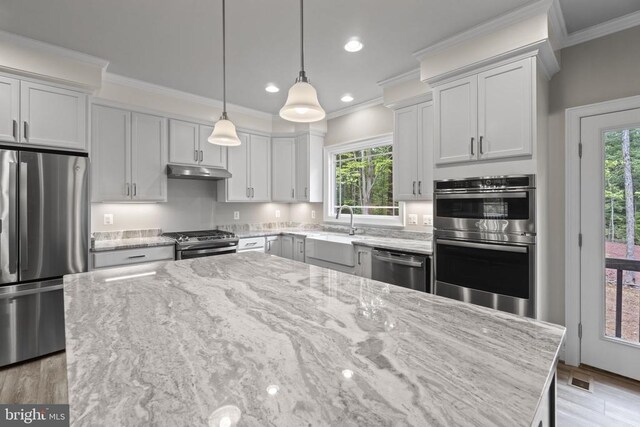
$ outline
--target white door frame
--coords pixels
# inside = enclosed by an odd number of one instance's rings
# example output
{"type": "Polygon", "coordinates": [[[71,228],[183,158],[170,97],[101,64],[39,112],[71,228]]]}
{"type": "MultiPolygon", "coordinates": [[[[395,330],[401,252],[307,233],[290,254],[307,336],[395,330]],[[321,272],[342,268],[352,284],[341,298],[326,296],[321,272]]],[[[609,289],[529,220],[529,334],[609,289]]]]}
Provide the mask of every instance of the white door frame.
{"type": "Polygon", "coordinates": [[[581,218],[580,213],[580,171],[579,144],[581,140],[581,118],[640,108],[640,96],[630,97],[566,109],[565,115],[565,257],[565,322],[566,328],[565,355],[564,360],[568,365],[577,366],[581,363],[580,349],[579,326],[581,319],[580,307],[581,295],[580,283],[581,275],[579,240],[581,218]]]}

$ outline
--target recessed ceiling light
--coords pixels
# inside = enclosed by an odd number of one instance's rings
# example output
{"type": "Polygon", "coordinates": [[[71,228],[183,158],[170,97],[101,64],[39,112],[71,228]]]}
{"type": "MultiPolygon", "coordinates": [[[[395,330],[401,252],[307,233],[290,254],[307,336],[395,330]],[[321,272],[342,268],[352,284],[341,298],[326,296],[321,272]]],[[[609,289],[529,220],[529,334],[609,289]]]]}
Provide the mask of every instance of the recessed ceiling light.
{"type": "Polygon", "coordinates": [[[352,38],[344,45],[344,49],[348,52],[352,52],[351,53],[360,51],[363,47],[363,43],[357,38],[352,38]]]}
{"type": "Polygon", "coordinates": [[[345,94],[345,95],[341,97],[341,101],[347,103],[351,102],[355,99],[349,94],[345,94]]]}
{"type": "Polygon", "coordinates": [[[265,88],[266,91],[270,93],[275,93],[279,92],[280,89],[276,86],[273,84],[268,84],[265,88]]]}

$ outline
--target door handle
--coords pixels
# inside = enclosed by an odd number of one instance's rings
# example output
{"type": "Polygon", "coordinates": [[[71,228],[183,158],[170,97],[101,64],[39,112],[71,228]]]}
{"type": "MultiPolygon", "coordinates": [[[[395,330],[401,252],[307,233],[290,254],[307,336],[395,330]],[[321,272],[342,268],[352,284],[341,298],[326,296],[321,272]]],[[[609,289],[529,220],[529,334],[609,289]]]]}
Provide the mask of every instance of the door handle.
{"type": "Polygon", "coordinates": [[[24,130],[24,135],[23,135],[25,140],[28,140],[29,137],[28,132],[29,126],[27,122],[25,120],[23,124],[24,130]]]}
{"type": "Polygon", "coordinates": [[[472,156],[475,155],[474,150],[474,142],[475,138],[473,137],[471,137],[470,144],[470,152],[472,156]]]}
{"type": "Polygon", "coordinates": [[[20,252],[21,270],[28,270],[28,210],[27,212],[28,204],[28,167],[27,163],[21,162],[20,165],[20,176],[19,199],[19,210],[20,232],[20,252]]]}
{"type": "Polygon", "coordinates": [[[135,183],[133,183],[133,196],[136,197],[137,195],[137,184],[135,183]]]}
{"type": "Polygon", "coordinates": [[[197,163],[198,159],[198,150],[194,150],[194,161],[196,161],[197,163]]]}
{"type": "Polygon", "coordinates": [[[421,188],[421,182],[423,181],[418,181],[418,194],[421,195],[422,195],[421,188]]]}
{"type": "Polygon", "coordinates": [[[14,139],[17,141],[18,135],[17,137],[17,132],[18,124],[17,120],[13,120],[13,126],[12,130],[14,139]]]}
{"type": "Polygon", "coordinates": [[[16,207],[17,171],[17,163],[11,162],[9,165],[10,170],[9,181],[10,188],[9,189],[9,206],[11,210],[9,214],[9,273],[13,274],[17,273],[18,260],[17,257],[17,235],[16,237],[17,226],[15,218],[17,213],[15,207],[16,207]]]}
{"type": "Polygon", "coordinates": [[[479,139],[479,152],[481,156],[483,153],[483,136],[480,136],[479,139]]]}
{"type": "Polygon", "coordinates": [[[416,181],[413,181],[412,186],[412,194],[415,195],[416,195],[416,181]]]}
{"type": "Polygon", "coordinates": [[[131,194],[130,188],[130,184],[126,182],[125,187],[126,196],[130,196],[131,194]]]}
{"type": "Polygon", "coordinates": [[[360,251],[358,251],[357,260],[358,265],[361,265],[361,256],[362,252],[360,251]]]}
{"type": "Polygon", "coordinates": [[[490,244],[470,242],[466,241],[462,241],[443,239],[437,239],[436,242],[443,245],[460,247],[465,248],[488,250],[496,251],[500,252],[523,253],[527,253],[527,248],[523,246],[519,246],[502,244],[490,244]]]}
{"type": "Polygon", "coordinates": [[[402,265],[411,267],[420,268],[423,266],[423,262],[419,262],[407,260],[400,258],[395,258],[377,255],[378,254],[374,254],[374,258],[377,260],[389,263],[402,265]]]}
{"type": "Polygon", "coordinates": [[[201,149],[200,154],[200,162],[204,161],[203,160],[203,152],[201,149]]]}

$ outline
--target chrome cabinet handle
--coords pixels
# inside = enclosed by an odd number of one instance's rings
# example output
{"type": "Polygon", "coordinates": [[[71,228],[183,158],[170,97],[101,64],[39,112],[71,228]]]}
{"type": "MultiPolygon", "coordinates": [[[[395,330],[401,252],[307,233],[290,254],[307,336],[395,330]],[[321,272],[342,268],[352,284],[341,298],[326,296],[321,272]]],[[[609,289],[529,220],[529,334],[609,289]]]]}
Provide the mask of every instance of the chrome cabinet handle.
{"type": "Polygon", "coordinates": [[[418,181],[418,194],[421,195],[422,195],[421,188],[421,182],[423,181],[418,181]]]}
{"type": "Polygon", "coordinates": [[[21,184],[19,190],[20,216],[19,214],[20,228],[20,236],[21,268],[23,270],[28,270],[28,240],[29,242],[28,233],[28,205],[27,207],[28,199],[28,167],[27,163],[21,162],[20,165],[20,178],[21,184]]]}
{"type": "Polygon", "coordinates": [[[203,152],[201,149],[200,154],[200,162],[204,161],[203,160],[203,152]]]}
{"type": "Polygon", "coordinates": [[[295,197],[295,190],[293,189],[291,189],[291,198],[294,199],[295,197]]]}
{"type": "Polygon", "coordinates": [[[480,136],[479,139],[479,152],[482,156],[483,152],[483,136],[480,136]]]}
{"type": "Polygon", "coordinates": [[[360,251],[358,251],[357,260],[358,265],[361,265],[361,256],[362,252],[360,251]]]}
{"type": "Polygon", "coordinates": [[[17,120],[13,120],[13,128],[12,130],[14,139],[18,140],[17,139],[17,132],[18,124],[17,120]]]}
{"type": "Polygon", "coordinates": [[[127,183],[125,185],[126,192],[126,196],[130,196],[130,185],[131,184],[127,183]]]}
{"type": "Polygon", "coordinates": [[[470,144],[470,151],[472,156],[475,155],[474,150],[474,142],[475,138],[473,137],[471,137],[470,144]]]}
{"type": "Polygon", "coordinates": [[[271,241],[267,241],[267,251],[271,251],[271,241]]]}
{"type": "Polygon", "coordinates": [[[28,137],[28,132],[29,126],[27,122],[25,120],[23,124],[24,130],[24,139],[27,140],[28,140],[29,136],[28,137]]]}
{"type": "Polygon", "coordinates": [[[308,187],[305,187],[305,192],[304,194],[305,200],[308,196],[308,187]]]}
{"type": "Polygon", "coordinates": [[[196,161],[197,163],[198,159],[198,150],[194,150],[194,161],[196,161]]]}
{"type": "Polygon", "coordinates": [[[255,194],[255,190],[252,186],[251,188],[251,198],[254,198],[255,194]]]}
{"type": "Polygon", "coordinates": [[[250,196],[250,190],[248,186],[246,189],[246,197],[249,198],[250,196]]]}
{"type": "Polygon", "coordinates": [[[133,195],[134,197],[137,196],[137,187],[136,183],[133,183],[133,195]]]}
{"type": "Polygon", "coordinates": [[[416,195],[416,181],[413,181],[412,188],[412,194],[415,195],[416,195]]]}
{"type": "Polygon", "coordinates": [[[144,258],[147,256],[143,254],[144,255],[140,255],[130,256],[127,258],[131,259],[144,258]]]}

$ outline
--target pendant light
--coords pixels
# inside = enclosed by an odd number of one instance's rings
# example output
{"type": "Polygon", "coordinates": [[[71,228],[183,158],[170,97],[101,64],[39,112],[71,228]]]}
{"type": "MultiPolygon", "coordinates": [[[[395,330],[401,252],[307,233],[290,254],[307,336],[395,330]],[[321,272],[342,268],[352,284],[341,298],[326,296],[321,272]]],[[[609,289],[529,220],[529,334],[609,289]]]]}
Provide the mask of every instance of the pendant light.
{"type": "Polygon", "coordinates": [[[226,103],[226,41],[225,12],[225,0],[222,0],[222,26],[223,38],[222,36],[223,46],[223,111],[211,134],[208,138],[208,142],[213,144],[225,146],[237,146],[241,144],[241,142],[237,135],[235,125],[227,118],[226,103]]]}
{"type": "Polygon", "coordinates": [[[303,11],[303,0],[300,0],[300,25],[301,35],[300,39],[301,57],[301,69],[295,84],[289,89],[287,101],[280,111],[280,116],[284,119],[289,121],[307,123],[322,120],[325,116],[325,112],[319,103],[316,90],[308,81],[304,69],[304,34],[303,11]]]}

